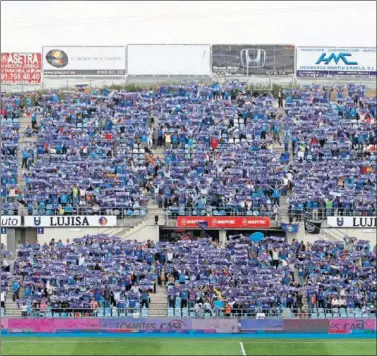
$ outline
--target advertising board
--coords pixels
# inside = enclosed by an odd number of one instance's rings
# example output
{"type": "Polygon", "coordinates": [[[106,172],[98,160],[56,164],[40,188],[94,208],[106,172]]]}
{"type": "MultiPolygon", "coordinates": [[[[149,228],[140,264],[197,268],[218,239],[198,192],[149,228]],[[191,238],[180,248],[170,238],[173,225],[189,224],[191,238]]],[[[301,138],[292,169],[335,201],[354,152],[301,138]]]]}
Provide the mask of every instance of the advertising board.
{"type": "Polygon", "coordinates": [[[0,226],[3,227],[18,227],[22,226],[22,223],[21,216],[1,216],[0,219],[0,226]]]}
{"type": "Polygon", "coordinates": [[[347,330],[345,331],[354,330],[376,330],[376,319],[366,319],[360,318],[362,319],[340,319],[330,320],[329,323],[329,332],[347,330]]]}
{"type": "Polygon", "coordinates": [[[41,53],[1,53],[1,84],[28,84],[32,85],[41,83],[42,77],[41,72],[42,66],[41,53]]]}
{"type": "Polygon", "coordinates": [[[63,216],[24,216],[24,226],[29,227],[107,227],[116,226],[116,216],[70,216],[67,215],[63,216]]]}
{"type": "Polygon", "coordinates": [[[150,44],[144,45],[138,44],[128,45],[127,54],[128,62],[128,75],[140,75],[151,76],[172,75],[176,76],[183,75],[191,75],[206,76],[210,75],[210,45],[190,45],[176,44],[178,45],[150,44]]]}
{"type": "Polygon", "coordinates": [[[330,217],[327,217],[327,224],[331,227],[357,228],[376,228],[377,226],[377,217],[367,216],[354,216],[356,217],[349,216],[345,217],[339,216],[334,216],[330,217]]]}
{"type": "Polygon", "coordinates": [[[270,228],[270,217],[236,216],[215,216],[217,217],[205,216],[201,217],[195,216],[179,216],[177,219],[177,227],[188,228],[197,228],[199,222],[204,222],[208,223],[208,228],[270,228]]]}
{"type": "Polygon", "coordinates": [[[294,75],[294,59],[295,47],[292,45],[252,45],[248,44],[238,45],[220,44],[222,45],[212,45],[212,74],[217,75],[243,76],[262,75],[294,75]]]}
{"type": "Polygon", "coordinates": [[[296,70],[297,77],[315,77],[338,76],[358,76],[365,77],[376,76],[376,47],[297,47],[296,70]]]}
{"type": "Polygon", "coordinates": [[[329,320],[323,319],[285,319],[283,322],[283,328],[284,332],[292,332],[303,333],[307,332],[312,333],[327,333],[329,329],[329,320]]]}
{"type": "Polygon", "coordinates": [[[245,333],[266,332],[275,333],[302,333],[306,334],[321,333],[338,333],[343,331],[354,332],[375,332],[376,328],[376,319],[337,319],[333,320],[325,319],[240,319],[236,318],[226,319],[222,318],[204,319],[193,318],[193,319],[170,318],[152,319],[147,318],[143,319],[135,318],[67,318],[63,319],[55,318],[1,318],[1,330],[8,333],[55,333],[92,331],[97,332],[120,333],[188,333],[192,332],[199,333],[245,333]]]}
{"type": "Polygon", "coordinates": [[[66,77],[85,76],[96,77],[111,76],[109,77],[124,76],[126,73],[126,48],[122,46],[84,46],[49,46],[42,49],[43,63],[43,73],[45,77],[66,77]]]}
{"type": "Polygon", "coordinates": [[[211,333],[231,333],[238,332],[238,319],[233,319],[229,320],[216,318],[207,320],[201,319],[172,319],[166,318],[162,319],[112,318],[101,319],[95,318],[78,318],[66,319],[46,318],[40,319],[2,318],[2,329],[6,329],[8,333],[54,333],[73,332],[98,331],[122,333],[138,332],[145,333],[183,333],[191,331],[211,333]]]}
{"type": "Polygon", "coordinates": [[[283,329],[283,320],[279,319],[242,319],[241,322],[240,328],[240,332],[246,333],[260,330],[269,331],[282,331],[283,329]]]}

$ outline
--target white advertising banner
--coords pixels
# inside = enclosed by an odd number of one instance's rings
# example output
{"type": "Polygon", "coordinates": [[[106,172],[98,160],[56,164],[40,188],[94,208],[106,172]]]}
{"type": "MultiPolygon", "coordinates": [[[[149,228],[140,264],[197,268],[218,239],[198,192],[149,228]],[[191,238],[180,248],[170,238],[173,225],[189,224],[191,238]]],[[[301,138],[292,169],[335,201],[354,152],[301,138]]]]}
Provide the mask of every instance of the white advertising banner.
{"type": "Polygon", "coordinates": [[[128,75],[173,75],[177,76],[182,75],[205,75],[207,76],[211,74],[210,65],[210,45],[170,45],[154,44],[141,45],[135,44],[133,45],[128,45],[128,75]]]}
{"type": "Polygon", "coordinates": [[[0,226],[3,227],[20,227],[22,222],[21,220],[21,216],[1,216],[0,221],[1,222],[0,226]]]}
{"type": "Polygon", "coordinates": [[[376,47],[297,47],[296,70],[297,77],[315,77],[338,76],[366,76],[364,77],[376,76],[376,47]]]}
{"type": "Polygon", "coordinates": [[[71,216],[66,215],[62,216],[24,216],[24,226],[29,227],[111,227],[116,226],[116,216],[71,216]]]}
{"type": "Polygon", "coordinates": [[[339,216],[336,216],[332,217],[327,217],[327,224],[331,227],[335,227],[340,228],[338,227],[351,228],[367,228],[365,227],[371,228],[369,227],[376,228],[377,226],[377,217],[368,216],[346,217],[339,216]]]}
{"type": "Polygon", "coordinates": [[[43,73],[45,77],[50,77],[99,76],[124,76],[126,73],[126,48],[121,46],[114,47],[108,46],[97,47],[91,46],[87,47],[63,46],[56,46],[52,47],[43,47],[42,55],[43,59],[43,73]]]}

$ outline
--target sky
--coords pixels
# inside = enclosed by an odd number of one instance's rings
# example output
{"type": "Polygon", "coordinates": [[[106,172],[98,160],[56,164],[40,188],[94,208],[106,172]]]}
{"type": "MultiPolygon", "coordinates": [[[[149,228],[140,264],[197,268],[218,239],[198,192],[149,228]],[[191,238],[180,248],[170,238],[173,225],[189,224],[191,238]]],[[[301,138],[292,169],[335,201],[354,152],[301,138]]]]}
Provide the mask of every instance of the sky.
{"type": "Polygon", "coordinates": [[[310,46],[376,46],[376,1],[208,1],[72,1],[7,1],[1,0],[1,52],[40,52],[43,46],[117,45],[158,43],[183,44],[287,44],[310,46]]]}

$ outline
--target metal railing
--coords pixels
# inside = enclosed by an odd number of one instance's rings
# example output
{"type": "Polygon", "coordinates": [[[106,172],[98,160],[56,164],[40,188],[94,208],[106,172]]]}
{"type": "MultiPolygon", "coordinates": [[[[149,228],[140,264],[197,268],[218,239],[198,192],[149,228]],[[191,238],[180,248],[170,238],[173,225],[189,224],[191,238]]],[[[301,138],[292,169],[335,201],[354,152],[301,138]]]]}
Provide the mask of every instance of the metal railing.
{"type": "Polygon", "coordinates": [[[290,216],[295,219],[299,219],[300,217],[302,221],[305,217],[312,218],[315,220],[324,220],[328,217],[333,216],[338,217],[368,217],[372,216],[373,217],[377,215],[377,210],[368,211],[364,209],[355,209],[351,211],[337,208],[328,209],[326,208],[320,208],[316,209],[310,208],[305,208],[304,210],[292,209],[291,214],[287,213],[290,211],[286,208],[281,208],[278,214],[280,218],[286,218],[290,216]]]}
{"type": "Polygon", "coordinates": [[[168,308],[166,303],[159,303],[159,305],[164,305],[164,307],[156,308],[156,302],[148,308],[98,308],[94,309],[90,308],[49,308],[42,311],[38,308],[23,312],[19,308],[5,309],[2,313],[3,317],[43,318],[119,318],[123,317],[134,318],[145,318],[149,317],[170,318],[229,318],[252,319],[356,319],[376,318],[376,310],[362,312],[348,311],[344,308],[344,312],[327,309],[321,310],[316,308],[307,310],[301,310],[301,312],[293,312],[289,309],[281,311],[249,311],[245,309],[232,309],[231,314],[226,314],[225,308],[213,308],[210,312],[203,309],[197,310],[194,308],[168,308]]]}

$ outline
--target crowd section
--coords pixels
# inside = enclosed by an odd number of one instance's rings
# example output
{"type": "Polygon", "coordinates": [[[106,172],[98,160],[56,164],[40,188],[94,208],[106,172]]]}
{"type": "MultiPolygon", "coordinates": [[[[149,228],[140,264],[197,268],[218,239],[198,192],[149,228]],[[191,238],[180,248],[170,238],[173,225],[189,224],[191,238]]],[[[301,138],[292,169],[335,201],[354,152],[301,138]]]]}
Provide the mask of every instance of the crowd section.
{"type": "Polygon", "coordinates": [[[245,82],[224,83],[208,85],[196,83],[166,86],[134,93],[102,89],[86,93],[82,91],[52,93],[37,98],[35,105],[16,97],[3,98],[1,134],[3,138],[2,153],[3,161],[1,210],[4,215],[19,213],[33,215],[70,214],[92,214],[143,215],[148,201],[154,198],[159,206],[168,209],[168,215],[252,215],[273,216],[277,214],[281,196],[289,194],[290,216],[299,220],[306,211],[315,218],[330,215],[375,215],[376,173],[376,100],[365,96],[366,87],[353,85],[326,88],[316,85],[286,90],[278,96],[286,99],[284,108],[270,95],[250,92],[245,82]],[[14,154],[17,149],[17,117],[22,114],[29,116],[30,124],[23,135],[37,139],[32,147],[26,146],[18,148],[22,153],[22,166],[18,165],[14,154]],[[25,188],[17,187],[17,169],[23,174],[26,182],[25,188]],[[163,149],[164,155],[160,157],[150,149],[163,149]],[[337,92],[335,100],[330,100],[333,90],[337,92]]]}
{"type": "Polygon", "coordinates": [[[12,274],[2,273],[1,285],[3,292],[10,283],[15,299],[22,310],[24,316],[66,317],[70,315],[111,317],[124,316],[147,316],[149,306],[158,285],[167,287],[167,312],[169,317],[216,316],[228,317],[232,315],[255,317],[259,314],[270,317],[352,318],[375,317],[377,292],[376,279],[376,246],[372,249],[368,241],[345,239],[344,243],[319,240],[313,244],[294,241],[288,243],[282,238],[268,237],[257,243],[241,235],[232,236],[224,247],[209,239],[184,240],[174,244],[163,242],[138,242],[105,235],[94,235],[76,239],[72,243],[52,242],[48,245],[28,244],[19,246],[12,274]]]}
{"type": "Polygon", "coordinates": [[[21,113],[17,106],[20,102],[20,98],[12,98],[6,106],[2,106],[0,123],[1,121],[1,127],[0,131],[1,137],[1,151],[0,155],[1,163],[1,193],[0,202],[2,211],[0,215],[9,215],[13,215],[13,202],[15,202],[18,194],[18,188],[17,184],[18,178],[18,162],[17,158],[20,135],[19,134],[19,119],[22,114],[21,113]]]}

